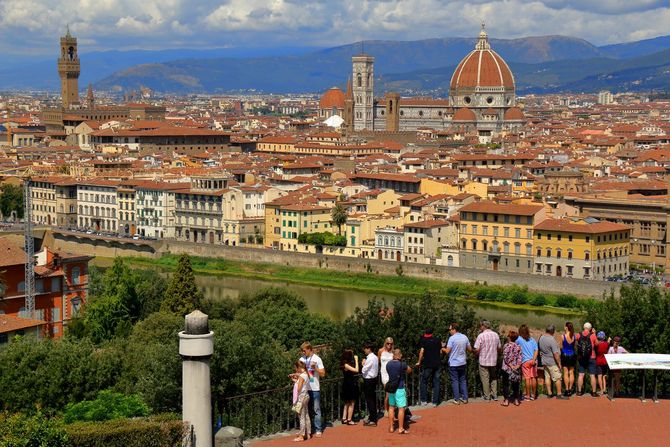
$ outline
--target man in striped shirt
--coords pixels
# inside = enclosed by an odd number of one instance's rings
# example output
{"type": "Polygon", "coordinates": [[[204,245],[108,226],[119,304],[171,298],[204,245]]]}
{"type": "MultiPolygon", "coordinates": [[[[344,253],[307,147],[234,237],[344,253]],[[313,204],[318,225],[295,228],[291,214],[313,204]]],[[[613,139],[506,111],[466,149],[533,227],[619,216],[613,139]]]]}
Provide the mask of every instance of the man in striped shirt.
{"type": "Polygon", "coordinates": [[[501,344],[499,335],[491,330],[491,323],[486,320],[481,320],[480,327],[481,332],[476,339],[474,346],[474,353],[479,359],[479,372],[482,383],[484,400],[497,400],[497,365],[498,353],[501,352],[501,344]]]}

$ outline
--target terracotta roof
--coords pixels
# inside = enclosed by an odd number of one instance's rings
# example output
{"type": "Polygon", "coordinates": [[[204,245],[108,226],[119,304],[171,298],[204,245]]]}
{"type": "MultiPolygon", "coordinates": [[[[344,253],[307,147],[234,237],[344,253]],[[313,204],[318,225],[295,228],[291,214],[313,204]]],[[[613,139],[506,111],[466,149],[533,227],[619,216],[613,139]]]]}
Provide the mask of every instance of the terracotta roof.
{"type": "Polygon", "coordinates": [[[515,120],[524,120],[525,116],[522,110],[518,107],[511,107],[505,112],[504,116],[504,120],[508,121],[515,120]]]}
{"type": "Polygon", "coordinates": [[[482,202],[477,202],[466,205],[460,209],[460,212],[476,212],[509,215],[518,215],[533,216],[544,208],[540,205],[529,205],[501,204],[489,201],[480,201],[482,202]]]}
{"type": "Polygon", "coordinates": [[[0,267],[4,267],[18,265],[24,265],[26,260],[26,253],[18,244],[5,237],[0,237],[0,267]]]}
{"type": "Polygon", "coordinates": [[[475,113],[470,109],[466,107],[462,107],[464,108],[459,108],[454,114],[452,118],[453,121],[476,121],[477,119],[475,113]]]}
{"type": "Polygon", "coordinates": [[[534,226],[535,230],[553,231],[571,233],[582,233],[589,234],[606,233],[620,231],[631,230],[628,226],[621,224],[605,221],[590,222],[583,220],[561,219],[547,219],[534,226]]]}
{"type": "Polygon", "coordinates": [[[490,49],[477,50],[477,48],[467,55],[458,65],[452,76],[450,87],[453,90],[461,88],[492,87],[504,87],[510,89],[514,89],[514,79],[511,70],[505,61],[494,51],[490,49]]]}
{"type": "Polygon", "coordinates": [[[13,332],[18,330],[41,326],[47,323],[42,320],[24,318],[20,318],[12,315],[0,314],[0,333],[6,333],[13,332]]]}
{"type": "Polygon", "coordinates": [[[321,96],[319,103],[319,109],[330,109],[334,108],[339,109],[344,109],[345,95],[343,91],[337,87],[332,87],[321,96]]]}

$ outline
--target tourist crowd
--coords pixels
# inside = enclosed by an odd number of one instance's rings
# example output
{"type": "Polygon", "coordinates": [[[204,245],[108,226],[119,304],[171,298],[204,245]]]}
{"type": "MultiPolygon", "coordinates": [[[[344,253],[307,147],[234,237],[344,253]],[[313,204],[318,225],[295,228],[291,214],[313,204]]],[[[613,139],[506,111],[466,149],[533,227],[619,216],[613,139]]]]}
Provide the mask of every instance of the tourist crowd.
{"type": "MultiPolygon", "coordinates": [[[[376,426],[378,421],[376,390],[380,378],[385,392],[385,408],[389,421],[389,432],[408,433],[406,375],[412,373],[414,369],[420,370],[420,405],[428,405],[428,389],[432,388],[432,406],[440,405],[440,380],[443,355],[447,358],[453,397],[449,402],[455,405],[468,404],[467,364],[469,352],[477,359],[484,400],[497,402],[500,378],[502,406],[520,405],[522,401],[534,401],[538,396],[538,381],[544,380],[544,390],[549,398],[567,399],[574,394],[581,397],[586,391],[584,380],[587,373],[590,380],[590,396],[606,395],[608,368],[605,354],[628,352],[620,344],[620,337],[607,338],[604,332],[595,330],[590,323],[584,323],[582,332],[575,333],[573,323],[566,322],[562,336],[557,340],[555,326],[547,326],[544,334],[537,339],[533,338],[527,325],[508,331],[502,343],[500,335],[492,330],[490,321],[483,320],[474,344],[460,331],[457,322],[449,325],[449,336],[445,343],[428,327],[418,341],[418,360],[413,366],[404,361],[401,350],[395,347],[393,339],[389,336],[376,354],[372,343],[363,345],[364,358],[360,361],[353,349],[345,349],[342,353],[339,365],[343,375],[342,390],[344,404],[341,422],[346,425],[357,425],[353,420],[355,403],[359,396],[358,374],[363,377],[363,391],[368,412],[367,426],[376,426]]],[[[320,400],[320,380],[326,373],[322,360],[307,341],[301,346],[302,355],[295,365],[295,371],[290,376],[294,383],[293,409],[299,415],[300,431],[295,441],[309,440],[313,432],[317,437],[322,436],[323,428],[320,400]]],[[[621,376],[614,370],[612,376],[614,391],[618,392],[621,376]]]]}

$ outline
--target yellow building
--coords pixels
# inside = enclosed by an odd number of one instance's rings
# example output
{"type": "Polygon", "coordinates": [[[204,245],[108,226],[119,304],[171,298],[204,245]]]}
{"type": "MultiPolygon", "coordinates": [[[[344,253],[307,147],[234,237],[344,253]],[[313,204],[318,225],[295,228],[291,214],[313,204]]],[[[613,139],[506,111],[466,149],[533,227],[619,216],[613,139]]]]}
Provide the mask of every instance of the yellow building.
{"type": "Polygon", "coordinates": [[[384,214],[387,209],[392,208],[400,204],[399,199],[402,196],[391,189],[388,189],[379,194],[375,198],[371,198],[367,200],[366,208],[369,215],[377,215],[384,214]]]}
{"type": "Polygon", "coordinates": [[[573,277],[574,278],[603,280],[612,276],[627,276],[629,271],[630,235],[630,227],[622,224],[602,221],[592,218],[568,218],[564,219],[547,219],[536,225],[534,229],[535,261],[534,273],[544,275],[573,277]]]}
{"type": "Polygon", "coordinates": [[[460,224],[459,236],[460,240],[460,248],[459,263],[461,267],[528,273],[533,272],[533,227],[546,218],[546,209],[540,205],[529,205],[501,204],[489,201],[482,201],[466,205],[459,210],[460,224]]]}
{"type": "Polygon", "coordinates": [[[266,204],[265,235],[265,245],[276,249],[297,251],[299,247],[298,240],[299,236],[304,233],[329,232],[337,232],[337,228],[333,228],[331,212],[332,208],[313,204],[296,204],[295,198],[282,197],[266,204]]]}
{"type": "Polygon", "coordinates": [[[424,178],[421,180],[420,193],[433,196],[442,194],[451,195],[457,195],[463,193],[473,194],[478,196],[483,199],[487,198],[488,188],[488,184],[471,181],[472,182],[454,184],[453,182],[444,180],[435,180],[424,178]]]}

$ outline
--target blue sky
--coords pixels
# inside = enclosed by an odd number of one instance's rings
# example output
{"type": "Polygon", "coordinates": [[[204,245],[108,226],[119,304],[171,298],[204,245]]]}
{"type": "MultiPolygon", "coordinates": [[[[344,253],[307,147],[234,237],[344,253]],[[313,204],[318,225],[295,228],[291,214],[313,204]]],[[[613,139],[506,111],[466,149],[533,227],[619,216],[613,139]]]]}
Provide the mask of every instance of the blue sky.
{"type": "Polygon", "coordinates": [[[79,39],[81,50],[196,48],[277,46],[334,46],[364,39],[414,40],[433,37],[477,36],[480,21],[485,20],[490,36],[498,38],[510,38],[538,35],[560,34],[584,38],[597,45],[644,39],[670,33],[666,25],[670,23],[670,0],[468,0],[217,0],[0,0],[0,53],[51,55],[67,23],[79,39]]]}

